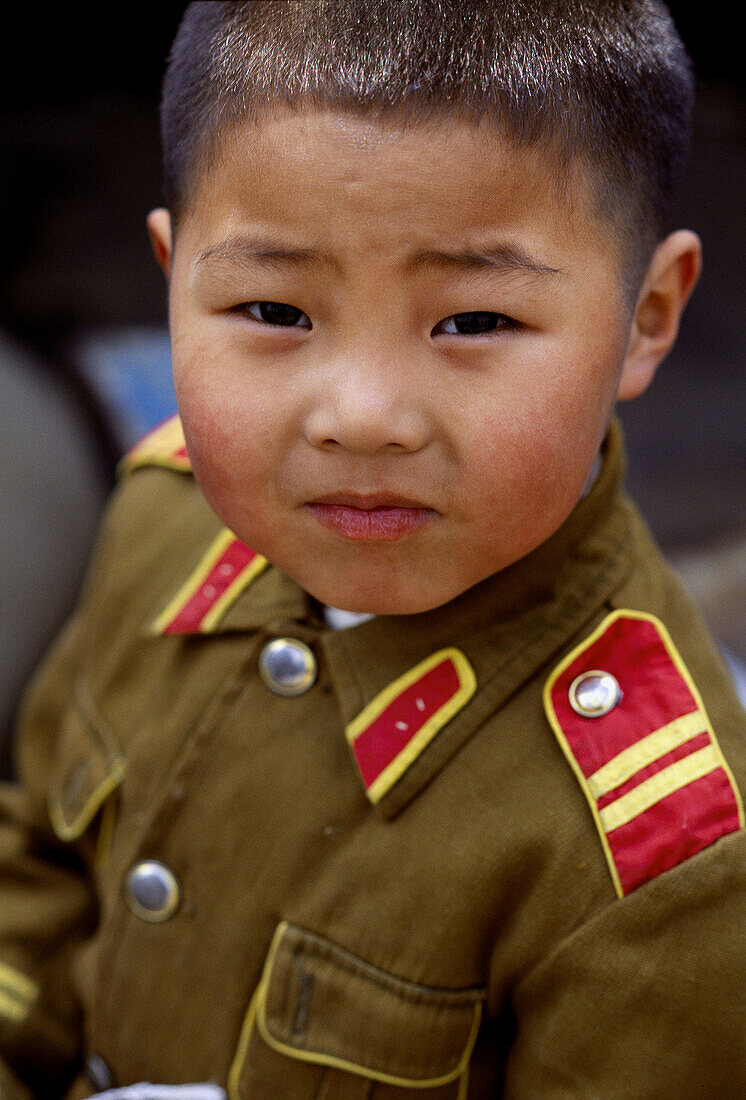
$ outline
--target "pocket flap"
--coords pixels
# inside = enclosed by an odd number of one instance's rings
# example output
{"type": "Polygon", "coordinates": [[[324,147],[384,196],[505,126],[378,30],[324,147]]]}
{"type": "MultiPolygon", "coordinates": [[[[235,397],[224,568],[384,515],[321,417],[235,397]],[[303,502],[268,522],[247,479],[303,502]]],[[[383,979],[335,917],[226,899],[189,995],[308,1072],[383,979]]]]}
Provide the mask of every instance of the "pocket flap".
{"type": "Polygon", "coordinates": [[[399,979],[373,966],[318,935],[285,922],[277,929],[257,995],[256,1020],[260,1034],[271,1047],[294,1058],[320,1063],[388,1083],[417,1088],[446,1084],[457,1079],[467,1067],[478,1031],[483,995],[480,989],[455,990],[434,988],[399,979]]]}
{"type": "Polygon", "coordinates": [[[113,738],[103,722],[94,719],[91,706],[78,696],[75,706],[64,715],[50,787],[48,805],[50,819],[56,835],[65,842],[81,836],[105,801],[121,782],[125,768],[125,762],[119,753],[113,738]]]}

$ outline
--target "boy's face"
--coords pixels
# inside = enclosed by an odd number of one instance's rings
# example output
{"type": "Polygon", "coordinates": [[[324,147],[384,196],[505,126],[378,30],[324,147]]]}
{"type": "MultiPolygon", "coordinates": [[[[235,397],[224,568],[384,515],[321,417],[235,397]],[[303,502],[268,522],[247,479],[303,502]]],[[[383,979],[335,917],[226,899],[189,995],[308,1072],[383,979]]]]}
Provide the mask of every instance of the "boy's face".
{"type": "Polygon", "coordinates": [[[491,130],[455,120],[403,128],[336,112],[279,110],[264,125],[248,125],[225,140],[221,155],[204,175],[170,258],[167,220],[150,223],[170,271],[170,313],[176,390],[194,472],[210,504],[228,527],[322,601],[341,608],[380,613],[415,613],[439,606],[530,552],[561,526],[582,493],[618,393],[629,332],[616,254],[575,183],[561,197],[550,165],[534,153],[517,151],[491,130]]]}

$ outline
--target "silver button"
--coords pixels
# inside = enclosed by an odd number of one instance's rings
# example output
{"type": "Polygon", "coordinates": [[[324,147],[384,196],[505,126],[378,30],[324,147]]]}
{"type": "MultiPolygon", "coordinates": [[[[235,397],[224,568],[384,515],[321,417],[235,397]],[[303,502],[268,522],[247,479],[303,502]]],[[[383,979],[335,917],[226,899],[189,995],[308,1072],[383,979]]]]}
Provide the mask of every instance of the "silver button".
{"type": "Polygon", "coordinates": [[[170,868],[158,861],[151,860],[138,863],[130,871],[126,880],[125,896],[128,905],[133,913],[142,919],[151,922],[162,922],[168,920],[177,911],[180,901],[181,893],[178,881],[170,868]]]}
{"type": "Polygon", "coordinates": [[[317,662],[311,649],[304,643],[295,638],[277,638],[266,644],[260,654],[258,667],[261,678],[268,688],[278,694],[285,696],[296,696],[305,693],[315,683],[317,672],[317,662]]]}
{"type": "Polygon", "coordinates": [[[612,674],[599,670],[592,670],[579,675],[571,684],[569,690],[569,701],[573,709],[580,715],[586,717],[600,717],[610,712],[622,700],[622,692],[618,682],[612,674]]]}

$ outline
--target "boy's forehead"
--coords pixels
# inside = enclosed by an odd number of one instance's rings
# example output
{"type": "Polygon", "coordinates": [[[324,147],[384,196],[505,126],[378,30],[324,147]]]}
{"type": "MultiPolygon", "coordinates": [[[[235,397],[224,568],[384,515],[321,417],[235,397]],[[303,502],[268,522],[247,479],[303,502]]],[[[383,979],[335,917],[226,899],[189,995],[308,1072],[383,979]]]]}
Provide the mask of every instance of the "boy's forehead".
{"type": "Polygon", "coordinates": [[[586,235],[593,229],[588,174],[580,162],[567,161],[546,146],[518,147],[494,121],[476,121],[456,115],[421,119],[370,116],[350,111],[309,107],[272,109],[223,133],[217,156],[210,158],[198,177],[194,206],[202,213],[220,213],[223,203],[237,213],[260,206],[267,212],[302,219],[309,208],[325,203],[323,228],[327,237],[344,226],[347,219],[369,215],[396,216],[406,208],[410,229],[446,212],[449,220],[441,225],[445,233],[481,224],[544,221],[565,238],[569,235],[586,235]]]}

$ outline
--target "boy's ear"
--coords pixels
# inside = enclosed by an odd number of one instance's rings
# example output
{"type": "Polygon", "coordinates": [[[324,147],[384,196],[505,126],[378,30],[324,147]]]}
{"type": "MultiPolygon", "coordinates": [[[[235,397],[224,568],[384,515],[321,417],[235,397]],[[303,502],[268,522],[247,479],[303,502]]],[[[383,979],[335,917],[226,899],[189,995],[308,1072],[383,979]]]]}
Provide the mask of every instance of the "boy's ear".
{"type": "Polygon", "coordinates": [[[147,218],[147,226],[155,258],[167,278],[170,276],[173,246],[172,228],[170,214],[166,208],[156,208],[150,212],[147,218]]]}
{"type": "Polygon", "coordinates": [[[620,401],[633,399],[643,393],[651,382],[660,363],[670,351],[675,343],[683,310],[698,280],[701,268],[701,242],[696,234],[688,230],[679,230],[665,238],[654,253],[638,297],[617,396],[620,401]]]}

